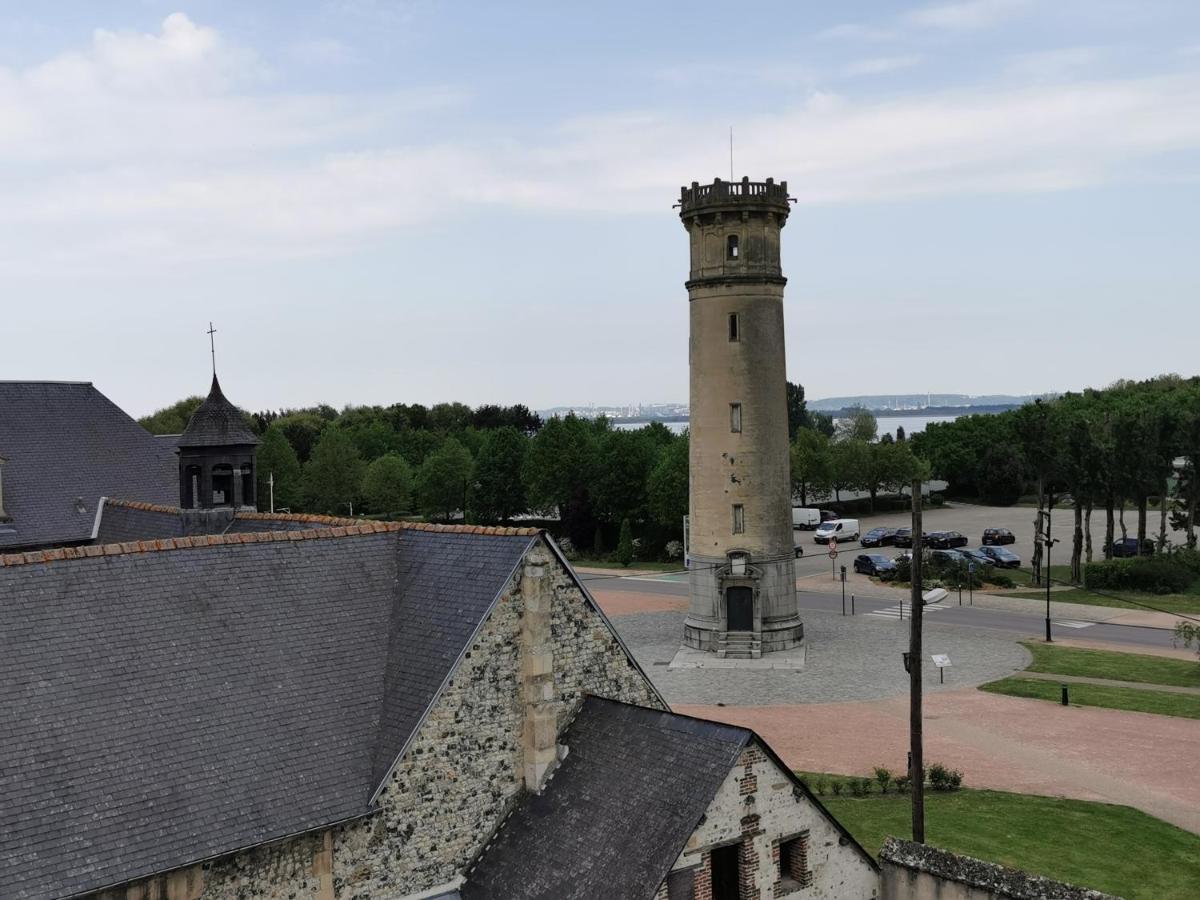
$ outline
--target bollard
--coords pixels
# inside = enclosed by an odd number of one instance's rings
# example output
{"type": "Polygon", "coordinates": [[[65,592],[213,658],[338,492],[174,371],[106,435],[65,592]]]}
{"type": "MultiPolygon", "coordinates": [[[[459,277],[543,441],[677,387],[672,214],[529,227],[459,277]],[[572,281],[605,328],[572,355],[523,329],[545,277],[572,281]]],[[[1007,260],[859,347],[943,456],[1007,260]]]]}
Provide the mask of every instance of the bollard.
{"type": "Polygon", "coordinates": [[[851,598],[851,615],[853,616],[855,613],[855,597],[852,593],[851,598]]]}
{"type": "Polygon", "coordinates": [[[1069,691],[1068,684],[1064,683],[1061,686],[1061,705],[1065,706],[1069,706],[1069,691]]]}
{"type": "Polygon", "coordinates": [[[904,604],[902,599],[899,604],[899,613],[900,613],[899,617],[901,621],[903,620],[904,604]]]}

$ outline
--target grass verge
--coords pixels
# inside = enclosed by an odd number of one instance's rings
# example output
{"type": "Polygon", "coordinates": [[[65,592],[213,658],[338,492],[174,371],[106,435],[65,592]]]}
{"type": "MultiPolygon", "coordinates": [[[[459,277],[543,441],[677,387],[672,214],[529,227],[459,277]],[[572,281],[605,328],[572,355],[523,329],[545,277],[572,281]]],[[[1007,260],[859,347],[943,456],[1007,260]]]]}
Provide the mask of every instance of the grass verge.
{"type": "MultiPolygon", "coordinates": [[[[1051,591],[1052,602],[1070,603],[1109,607],[1145,610],[1147,606],[1170,613],[1180,613],[1187,614],[1200,613],[1200,594],[1173,594],[1161,595],[1137,592],[1105,592],[1104,596],[1080,588],[1051,591]]],[[[1026,599],[1045,600],[1045,589],[1038,591],[1024,591],[1009,592],[1004,595],[1026,599]]]]}
{"type": "MultiPolygon", "coordinates": [[[[1178,900],[1193,897],[1200,878],[1200,837],[1131,808],[1100,803],[982,790],[964,790],[946,794],[926,793],[926,838],[930,844],[966,855],[1019,868],[1037,874],[1131,898],[1178,900]]],[[[911,813],[909,796],[892,794],[857,798],[824,796],[820,800],[870,852],[877,853],[887,835],[910,837],[911,813]]]]}
{"type": "Polygon", "coordinates": [[[1033,655],[1033,661],[1027,670],[1044,673],[1101,678],[1140,683],[1200,688],[1200,664],[1192,661],[1129,653],[1105,651],[1051,645],[1036,641],[1024,641],[1023,645],[1033,655]]]}
{"type": "MultiPolygon", "coordinates": [[[[1200,719],[1200,696],[1159,691],[1077,683],[1071,683],[1069,687],[1069,703],[1074,706],[1090,706],[1196,719],[1200,719]]],[[[981,685],[980,690],[1003,695],[1060,702],[1061,684],[1042,680],[1023,678],[1018,675],[981,685]]]]}

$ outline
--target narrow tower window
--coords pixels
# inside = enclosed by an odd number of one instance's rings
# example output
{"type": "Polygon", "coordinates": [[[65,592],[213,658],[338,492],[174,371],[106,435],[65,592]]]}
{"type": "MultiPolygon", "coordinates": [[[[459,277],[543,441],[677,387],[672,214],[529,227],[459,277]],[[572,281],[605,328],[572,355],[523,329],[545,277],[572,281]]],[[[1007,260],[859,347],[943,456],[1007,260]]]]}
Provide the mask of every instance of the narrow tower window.
{"type": "Polygon", "coordinates": [[[730,428],[732,433],[740,433],[742,430],[742,405],[739,403],[730,403],[730,428]]]}
{"type": "Polygon", "coordinates": [[[727,238],[727,258],[731,260],[737,260],[739,257],[739,238],[737,234],[730,234],[727,238]]]}
{"type": "Polygon", "coordinates": [[[732,507],[732,533],[737,534],[744,533],[744,506],[741,504],[734,504],[732,507]]]}
{"type": "Polygon", "coordinates": [[[740,317],[738,313],[731,313],[728,320],[729,336],[729,341],[734,342],[740,341],[740,317]]]}

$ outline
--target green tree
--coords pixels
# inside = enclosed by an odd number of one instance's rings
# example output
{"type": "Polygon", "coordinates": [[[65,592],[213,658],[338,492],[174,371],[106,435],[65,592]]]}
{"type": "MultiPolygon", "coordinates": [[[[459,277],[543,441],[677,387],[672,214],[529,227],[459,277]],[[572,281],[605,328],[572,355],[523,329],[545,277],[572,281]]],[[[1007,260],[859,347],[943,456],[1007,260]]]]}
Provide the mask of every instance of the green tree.
{"type": "Polygon", "coordinates": [[[871,453],[869,444],[865,440],[851,439],[831,443],[831,464],[832,482],[836,500],[840,501],[840,492],[844,490],[849,491],[864,490],[869,487],[871,453]]]}
{"type": "Polygon", "coordinates": [[[524,478],[530,504],[536,509],[549,513],[557,510],[565,532],[577,547],[588,547],[595,539],[596,527],[592,490],[599,468],[598,437],[607,430],[607,422],[590,422],[572,414],[562,418],[552,417],[531,440],[524,468],[524,478]]]}
{"type": "Polygon", "coordinates": [[[689,494],[689,438],[684,434],[660,450],[655,464],[647,476],[646,490],[648,511],[652,519],[661,526],[682,531],[682,518],[688,514],[689,494]]]}
{"type": "Polygon", "coordinates": [[[421,466],[416,477],[416,487],[420,509],[425,516],[441,515],[448,522],[456,510],[466,510],[466,494],[473,467],[473,462],[469,452],[460,442],[451,437],[445,439],[435,452],[429,455],[421,466]]]}
{"type": "Polygon", "coordinates": [[[179,434],[184,431],[191,417],[205,398],[197,395],[188,397],[138,420],[139,424],[153,434],[179,434]]]}
{"type": "Polygon", "coordinates": [[[486,431],[476,460],[472,484],[468,500],[473,513],[483,522],[505,522],[528,508],[523,478],[523,470],[530,440],[516,427],[509,425],[486,431]]]}
{"type": "Polygon", "coordinates": [[[832,461],[829,438],[820,432],[812,429],[801,429],[796,434],[791,446],[791,479],[793,497],[798,495],[802,506],[807,506],[810,494],[825,495],[831,490],[833,481],[832,472],[832,461]]]}
{"type": "Polygon", "coordinates": [[[414,486],[414,478],[411,467],[398,453],[393,452],[379,457],[371,462],[366,468],[362,484],[362,496],[373,513],[390,514],[411,509],[414,486]]]}
{"type": "Polygon", "coordinates": [[[849,415],[837,424],[837,438],[844,441],[855,440],[871,443],[876,440],[878,430],[876,416],[864,407],[858,406],[848,409],[849,415]]]}
{"type": "Polygon", "coordinates": [[[595,511],[598,517],[609,522],[616,523],[627,518],[637,521],[645,518],[647,479],[658,458],[659,447],[654,434],[646,429],[633,430],[612,430],[601,435],[598,442],[598,466],[594,489],[595,511]]]}
{"type": "Polygon", "coordinates": [[[634,549],[632,528],[630,519],[626,518],[621,521],[617,552],[617,560],[623,566],[628,567],[634,559],[634,549]]]}
{"type": "Polygon", "coordinates": [[[317,443],[330,421],[315,412],[290,412],[280,416],[273,422],[273,426],[280,428],[302,464],[307,463],[310,459],[317,443]]]}
{"type": "Polygon", "coordinates": [[[338,515],[346,515],[358,497],[365,467],[358,450],[348,435],[336,429],[328,429],[318,440],[313,448],[311,457],[303,468],[303,493],[310,508],[317,512],[338,515]]]}
{"type": "Polygon", "coordinates": [[[295,452],[280,429],[273,425],[267,428],[257,452],[256,471],[257,483],[256,488],[259,511],[270,511],[273,493],[274,509],[294,509],[300,505],[302,497],[301,466],[295,452]]]}

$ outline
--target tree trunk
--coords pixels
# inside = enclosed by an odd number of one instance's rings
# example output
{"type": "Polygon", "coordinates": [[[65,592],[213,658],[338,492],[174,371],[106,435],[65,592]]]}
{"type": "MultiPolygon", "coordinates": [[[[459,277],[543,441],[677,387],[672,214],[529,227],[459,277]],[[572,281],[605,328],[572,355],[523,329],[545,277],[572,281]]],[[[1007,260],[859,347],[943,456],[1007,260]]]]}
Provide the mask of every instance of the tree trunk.
{"type": "Polygon", "coordinates": [[[1073,502],[1074,510],[1074,527],[1070,570],[1072,583],[1077,584],[1081,583],[1081,560],[1083,544],[1083,509],[1082,502],[1077,498],[1073,502]]]}
{"type": "Polygon", "coordinates": [[[1162,553],[1166,551],[1168,506],[1167,497],[1169,486],[1167,479],[1164,479],[1162,489],[1160,495],[1160,521],[1158,541],[1158,552],[1162,553]]]}
{"type": "Polygon", "coordinates": [[[1196,461],[1193,457],[1192,470],[1187,501],[1187,521],[1186,525],[1187,545],[1190,549],[1195,549],[1197,541],[1196,536],[1197,497],[1200,493],[1200,485],[1197,485],[1197,472],[1196,461]]]}
{"type": "Polygon", "coordinates": [[[1089,499],[1086,505],[1084,514],[1085,562],[1090,563],[1093,561],[1093,541],[1090,521],[1093,510],[1093,502],[1089,499]]]}
{"type": "Polygon", "coordinates": [[[1122,498],[1119,509],[1119,522],[1122,534],[1122,540],[1128,537],[1126,524],[1124,519],[1125,505],[1125,500],[1122,498]]]}
{"type": "Polygon", "coordinates": [[[801,482],[800,491],[801,507],[807,507],[807,482],[801,482]]]}
{"type": "Polygon", "coordinates": [[[1041,584],[1041,564],[1043,549],[1042,538],[1044,493],[1041,479],[1039,476],[1037,488],[1038,504],[1035,522],[1035,540],[1031,563],[1033,571],[1033,579],[1035,584],[1041,584]]]}
{"type": "Polygon", "coordinates": [[[870,496],[870,512],[874,515],[876,502],[877,486],[872,485],[869,492],[870,496]]]}
{"type": "Polygon", "coordinates": [[[1114,502],[1113,496],[1111,494],[1106,497],[1106,525],[1104,551],[1104,556],[1106,560],[1112,559],[1112,550],[1115,537],[1114,502]]]}
{"type": "Polygon", "coordinates": [[[1148,498],[1146,493],[1140,493],[1138,499],[1138,524],[1137,529],[1138,551],[1140,555],[1142,544],[1146,540],[1147,526],[1147,510],[1148,498]]]}

